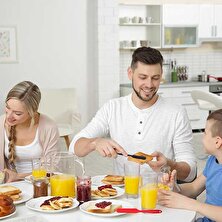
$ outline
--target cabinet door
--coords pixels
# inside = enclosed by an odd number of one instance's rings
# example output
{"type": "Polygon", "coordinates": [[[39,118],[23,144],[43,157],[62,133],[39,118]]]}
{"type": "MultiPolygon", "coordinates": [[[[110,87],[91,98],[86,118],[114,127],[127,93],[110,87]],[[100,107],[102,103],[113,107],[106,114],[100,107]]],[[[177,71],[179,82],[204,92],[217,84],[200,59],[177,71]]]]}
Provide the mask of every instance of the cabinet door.
{"type": "Polygon", "coordinates": [[[163,24],[170,25],[197,25],[199,22],[199,5],[195,4],[167,4],[163,5],[163,24]]]}
{"type": "Polygon", "coordinates": [[[214,36],[214,6],[209,4],[201,4],[200,7],[200,13],[199,30],[199,38],[210,38],[214,36]]]}
{"type": "Polygon", "coordinates": [[[218,38],[222,37],[222,5],[218,4],[220,5],[215,5],[214,8],[214,15],[215,31],[215,37],[218,38]]]}

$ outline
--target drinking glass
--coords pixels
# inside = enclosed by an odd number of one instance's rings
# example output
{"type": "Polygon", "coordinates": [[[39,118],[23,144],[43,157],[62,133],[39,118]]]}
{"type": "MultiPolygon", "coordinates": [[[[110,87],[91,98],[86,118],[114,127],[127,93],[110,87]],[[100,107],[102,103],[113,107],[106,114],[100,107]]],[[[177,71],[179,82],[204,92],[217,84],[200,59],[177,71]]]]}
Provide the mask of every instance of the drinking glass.
{"type": "Polygon", "coordinates": [[[154,172],[149,172],[142,176],[142,184],[140,189],[141,201],[141,208],[144,209],[152,209],[156,208],[157,198],[157,194],[158,188],[157,183],[158,185],[158,173],[154,172]]]}
{"type": "Polygon", "coordinates": [[[46,171],[46,164],[44,158],[36,158],[32,159],[32,176],[35,178],[39,178],[46,177],[47,172],[46,171]]]}
{"type": "Polygon", "coordinates": [[[138,196],[139,187],[140,179],[140,164],[133,162],[129,161],[124,164],[124,172],[125,176],[124,177],[125,189],[125,193],[128,199],[129,198],[137,198],[138,196]]]}

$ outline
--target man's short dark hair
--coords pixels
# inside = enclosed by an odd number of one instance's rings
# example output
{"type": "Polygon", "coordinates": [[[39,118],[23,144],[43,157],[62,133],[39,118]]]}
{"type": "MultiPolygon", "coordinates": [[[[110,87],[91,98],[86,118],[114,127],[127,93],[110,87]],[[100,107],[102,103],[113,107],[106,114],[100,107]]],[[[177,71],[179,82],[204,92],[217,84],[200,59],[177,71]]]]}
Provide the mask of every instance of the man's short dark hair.
{"type": "Polygon", "coordinates": [[[207,119],[208,120],[213,120],[214,122],[210,129],[211,131],[212,136],[214,137],[218,136],[222,138],[222,109],[220,109],[215,111],[211,113],[210,113],[207,119]]]}
{"type": "Polygon", "coordinates": [[[135,50],[132,56],[131,68],[134,70],[137,68],[137,63],[139,62],[150,65],[156,64],[160,64],[162,68],[163,60],[163,58],[160,52],[156,49],[149,47],[140,47],[135,50]]]}

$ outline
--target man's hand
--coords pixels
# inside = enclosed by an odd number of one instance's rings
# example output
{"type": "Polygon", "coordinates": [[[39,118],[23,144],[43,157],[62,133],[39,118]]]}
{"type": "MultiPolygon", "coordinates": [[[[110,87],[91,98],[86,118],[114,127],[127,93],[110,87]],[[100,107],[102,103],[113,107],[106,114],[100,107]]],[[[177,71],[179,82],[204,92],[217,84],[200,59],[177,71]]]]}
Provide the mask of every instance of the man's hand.
{"type": "Polygon", "coordinates": [[[97,138],[97,139],[93,141],[93,145],[95,150],[96,150],[104,157],[111,157],[116,158],[117,154],[117,152],[121,153],[125,156],[127,156],[127,154],[125,150],[117,143],[114,141],[110,139],[102,138],[97,138]]]}
{"type": "Polygon", "coordinates": [[[167,165],[167,158],[160,152],[155,152],[151,154],[154,157],[156,157],[156,161],[150,161],[146,163],[154,170],[154,171],[159,172],[162,166],[167,165]]]}

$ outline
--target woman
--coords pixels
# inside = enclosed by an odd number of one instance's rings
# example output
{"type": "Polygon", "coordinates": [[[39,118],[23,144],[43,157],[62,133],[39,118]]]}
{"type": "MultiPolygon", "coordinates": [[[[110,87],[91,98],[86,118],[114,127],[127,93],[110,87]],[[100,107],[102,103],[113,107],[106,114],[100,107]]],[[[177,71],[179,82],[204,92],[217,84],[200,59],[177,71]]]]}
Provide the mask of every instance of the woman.
{"type": "Polygon", "coordinates": [[[20,180],[31,173],[32,169],[32,158],[44,158],[48,159],[58,151],[57,143],[59,138],[58,129],[55,123],[45,115],[38,113],[38,109],[41,97],[41,93],[38,86],[29,81],[23,81],[14,86],[9,92],[6,99],[6,105],[5,114],[0,117],[0,170],[6,173],[6,182],[10,182],[20,180]]]}

